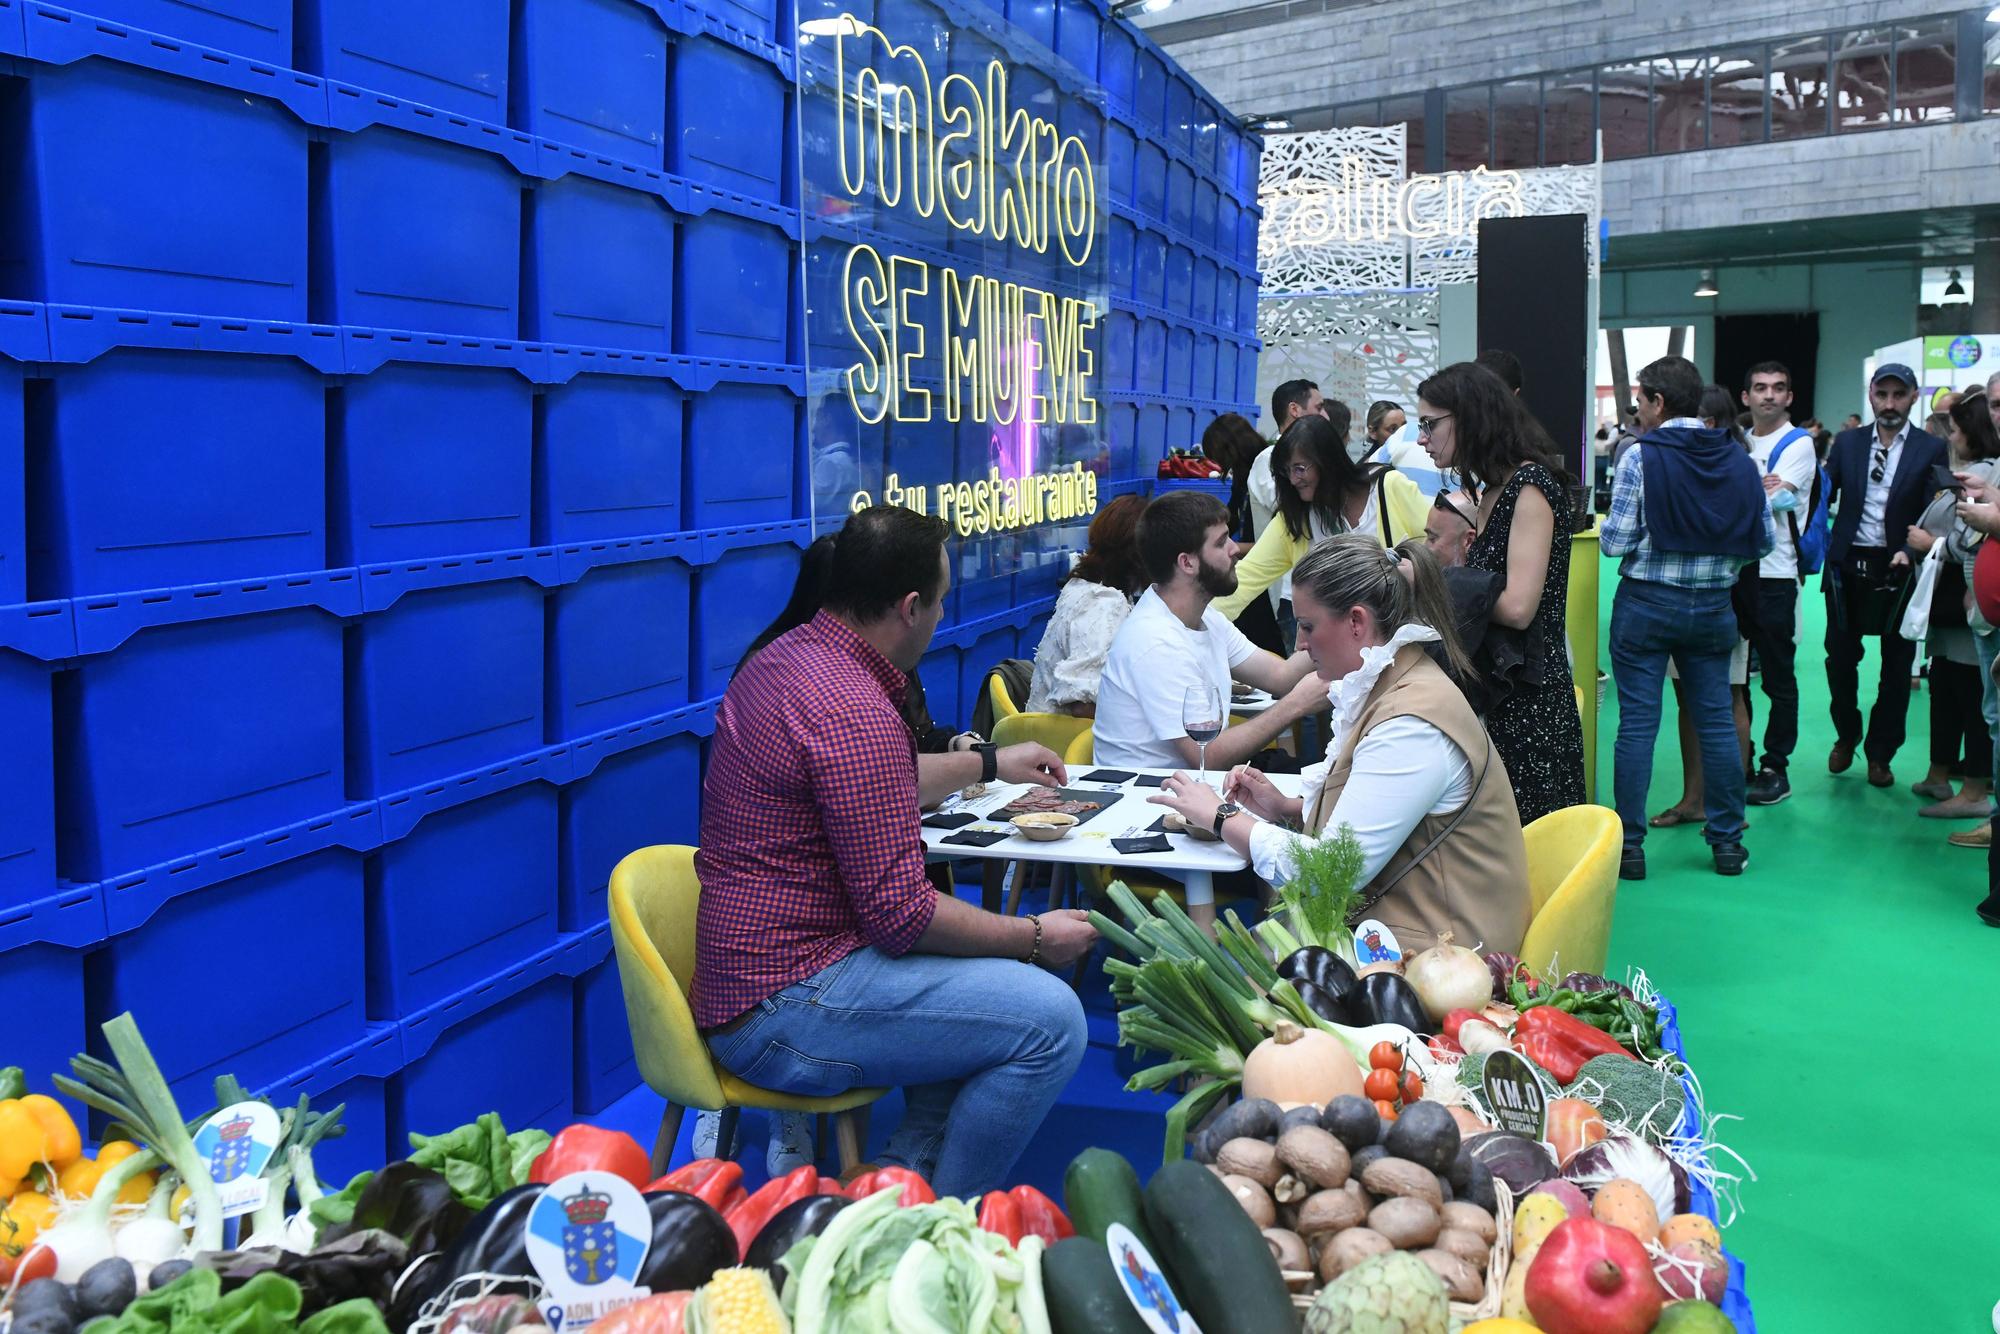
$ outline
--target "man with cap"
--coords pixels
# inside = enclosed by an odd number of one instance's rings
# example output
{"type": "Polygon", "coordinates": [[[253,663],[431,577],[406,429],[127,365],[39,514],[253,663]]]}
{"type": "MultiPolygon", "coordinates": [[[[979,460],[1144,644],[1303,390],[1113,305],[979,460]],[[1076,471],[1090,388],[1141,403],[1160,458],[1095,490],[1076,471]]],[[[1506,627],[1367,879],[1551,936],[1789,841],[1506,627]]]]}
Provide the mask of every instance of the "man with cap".
{"type": "Polygon", "coordinates": [[[1829,771],[1842,774],[1852,765],[1857,748],[1864,750],[1869,784],[1882,788],[1894,784],[1890,763],[1904,739],[1915,643],[1901,637],[1896,598],[1887,591],[1909,577],[1918,555],[1908,546],[1908,533],[1938,489],[1933,471],[1948,460],[1945,442],[1913,425],[1910,414],[1918,393],[1917,376],[1908,366],[1893,362],[1877,368],[1869,390],[1874,422],[1840,432],[1826,458],[1834,517],[1822,582],[1827,601],[1826,663],[1836,741],[1829,756],[1829,771]],[[1876,699],[1864,733],[1859,701],[1859,669],[1866,637],[1879,637],[1881,665],[1876,699]]]}

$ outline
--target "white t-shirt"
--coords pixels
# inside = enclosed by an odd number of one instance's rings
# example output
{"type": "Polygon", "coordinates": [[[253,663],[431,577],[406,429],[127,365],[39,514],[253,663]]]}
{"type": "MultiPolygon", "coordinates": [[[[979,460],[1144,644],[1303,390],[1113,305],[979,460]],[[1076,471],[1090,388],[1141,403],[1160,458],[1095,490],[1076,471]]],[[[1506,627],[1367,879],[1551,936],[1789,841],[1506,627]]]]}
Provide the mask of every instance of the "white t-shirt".
{"type": "Polygon", "coordinates": [[[1261,536],[1277,513],[1277,492],[1275,475],[1271,466],[1275,444],[1269,444],[1255,457],[1247,484],[1252,522],[1251,539],[1261,536]]]}
{"type": "Polygon", "coordinates": [[[1179,768],[1185,763],[1175,743],[1186,735],[1183,713],[1184,694],[1189,686],[1210,685],[1219,691],[1226,715],[1233,669],[1259,650],[1230,622],[1211,607],[1204,612],[1201,630],[1190,629],[1170,610],[1154,589],[1148,588],[1120,627],[1104,666],[1097,695],[1094,762],[1100,765],[1147,768],[1179,768]]]}
{"type": "MultiPolygon", "coordinates": [[[[1779,456],[1777,476],[1796,491],[1798,506],[1796,511],[1802,530],[1810,514],[1812,483],[1817,460],[1814,442],[1809,434],[1790,443],[1779,456]]],[[[1798,555],[1786,517],[1782,512],[1773,512],[1776,541],[1773,552],[1760,563],[1759,578],[1797,580],[1798,555]]],[[[1795,428],[1788,424],[1768,435],[1749,435],[1748,442],[1751,456],[1761,474],[1770,472],[1769,459],[1774,447],[1795,428]]]]}

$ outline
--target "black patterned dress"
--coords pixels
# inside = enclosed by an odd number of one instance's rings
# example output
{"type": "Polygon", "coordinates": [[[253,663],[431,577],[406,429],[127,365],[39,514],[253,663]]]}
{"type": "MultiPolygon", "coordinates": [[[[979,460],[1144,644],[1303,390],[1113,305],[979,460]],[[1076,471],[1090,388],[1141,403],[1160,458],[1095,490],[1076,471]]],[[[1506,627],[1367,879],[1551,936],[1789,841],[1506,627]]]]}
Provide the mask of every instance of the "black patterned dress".
{"type": "Polygon", "coordinates": [[[1486,716],[1487,729],[1508,770],[1523,825],[1549,812],[1585,802],[1583,736],[1566,642],[1566,608],[1571,545],[1570,500],[1556,476],[1539,462],[1519,466],[1503,488],[1488,523],[1478,532],[1467,556],[1467,566],[1505,575],[1510,534],[1519,494],[1526,485],[1541,490],[1557,516],[1541,599],[1532,623],[1524,632],[1493,625],[1476,663],[1500,696],[1486,716]]]}

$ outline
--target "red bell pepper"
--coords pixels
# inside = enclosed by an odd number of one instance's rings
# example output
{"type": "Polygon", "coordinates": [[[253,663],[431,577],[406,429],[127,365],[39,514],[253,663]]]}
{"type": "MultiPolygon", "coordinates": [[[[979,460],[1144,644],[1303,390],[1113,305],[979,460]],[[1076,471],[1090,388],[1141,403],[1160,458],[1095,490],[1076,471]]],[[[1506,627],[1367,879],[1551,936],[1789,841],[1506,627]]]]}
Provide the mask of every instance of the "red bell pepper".
{"type": "Polygon", "coordinates": [[[562,1130],[531,1166],[530,1182],[546,1184],[574,1172],[600,1170],[623,1178],[642,1190],[651,1175],[649,1155],[631,1136],[620,1131],[606,1130],[585,1124],[574,1124],[562,1130]]]}
{"type": "Polygon", "coordinates": [[[1003,1237],[1012,1245],[1018,1245],[1023,1235],[1021,1207],[1009,1193],[993,1191],[983,1196],[978,1213],[978,1228],[1003,1237]]]}
{"type": "Polygon", "coordinates": [[[819,1180],[816,1168],[809,1163],[782,1177],[774,1178],[723,1215],[738,1240],[739,1255],[746,1254],[751,1244],[767,1222],[780,1211],[797,1200],[818,1193],[819,1180]]]}
{"type": "Polygon", "coordinates": [[[935,1202],[936,1196],[929,1184],[915,1171],[909,1168],[892,1166],[882,1168],[873,1174],[871,1193],[893,1185],[903,1188],[898,1207],[908,1207],[935,1202]]]}
{"type": "Polygon", "coordinates": [[[1010,1194],[1018,1209],[1020,1217],[1021,1236],[1036,1235],[1051,1246],[1058,1241],[1075,1235],[1075,1230],[1061,1209],[1047,1196],[1032,1186],[1024,1184],[1015,1186],[1010,1194]]]}
{"type": "Polygon", "coordinates": [[[1619,1055],[1636,1060],[1615,1038],[1551,1005],[1531,1007],[1522,1012],[1516,1024],[1513,1044],[1518,1051],[1566,1085],[1574,1081],[1583,1064],[1599,1055],[1619,1055]]]}
{"type": "Polygon", "coordinates": [[[697,1160],[651,1182],[643,1188],[645,1193],[668,1191],[692,1194],[720,1212],[725,1212],[734,1199],[745,1195],[741,1187],[742,1167],[734,1162],[712,1158],[697,1160]]]}

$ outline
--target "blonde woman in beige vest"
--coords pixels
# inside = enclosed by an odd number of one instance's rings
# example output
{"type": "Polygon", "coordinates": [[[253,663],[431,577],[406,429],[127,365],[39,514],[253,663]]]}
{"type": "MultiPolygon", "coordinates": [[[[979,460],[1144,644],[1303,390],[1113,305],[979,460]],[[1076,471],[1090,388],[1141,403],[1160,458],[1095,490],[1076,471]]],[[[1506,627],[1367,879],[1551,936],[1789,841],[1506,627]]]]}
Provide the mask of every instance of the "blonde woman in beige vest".
{"type": "Polygon", "coordinates": [[[1181,773],[1167,779],[1154,801],[1173,809],[1192,825],[1214,829],[1270,883],[1283,884],[1295,873],[1297,846],[1329,829],[1351,826],[1362,847],[1366,910],[1394,931],[1406,955],[1429,946],[1446,930],[1467,947],[1518,952],[1531,914],[1526,859],[1518,811],[1503,763],[1451,674],[1471,670],[1452,628],[1449,597],[1438,565],[1419,539],[1386,552],[1371,538],[1350,533],[1320,541],[1294,570],[1293,597],[1301,647],[1310,653],[1333,707],[1329,759],[1306,770],[1303,797],[1287,798],[1260,772],[1244,767],[1232,771],[1221,794],[1181,773]]]}

